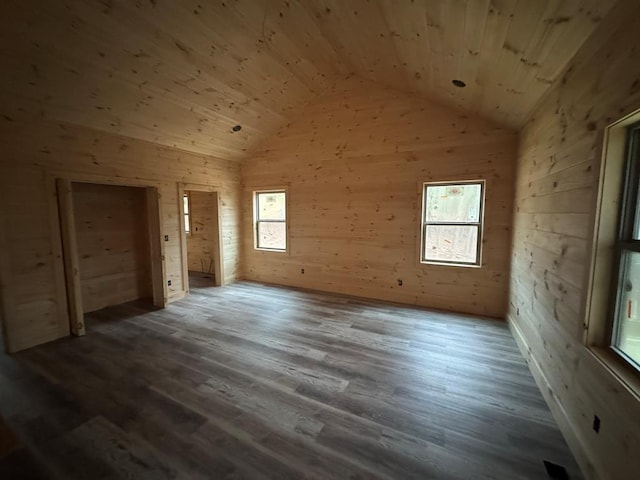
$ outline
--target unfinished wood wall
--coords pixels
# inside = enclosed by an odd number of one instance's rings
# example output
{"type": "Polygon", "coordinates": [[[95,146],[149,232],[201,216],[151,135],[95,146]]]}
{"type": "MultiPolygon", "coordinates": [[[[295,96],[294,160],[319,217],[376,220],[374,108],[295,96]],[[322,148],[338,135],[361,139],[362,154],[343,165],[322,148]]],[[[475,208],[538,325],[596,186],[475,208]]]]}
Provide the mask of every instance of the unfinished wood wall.
{"type": "Polygon", "coordinates": [[[215,273],[215,256],[214,249],[218,248],[218,239],[217,218],[218,214],[216,193],[192,191],[189,193],[190,197],[191,219],[191,233],[187,236],[188,254],[188,270],[193,271],[211,273],[215,273]]]}
{"type": "Polygon", "coordinates": [[[334,90],[306,108],[300,116],[267,142],[259,152],[242,165],[243,195],[242,199],[244,235],[243,278],[428,306],[443,309],[501,317],[506,313],[514,172],[517,138],[513,132],[434,103],[362,80],[355,79],[338,84],[334,90]],[[483,265],[480,269],[419,264],[421,190],[423,181],[468,180],[486,178],[486,208],[483,265]],[[252,191],[276,187],[288,187],[289,253],[279,253],[254,250],[252,238],[252,191]]]}
{"type": "Polygon", "coordinates": [[[157,186],[160,194],[161,236],[168,235],[168,241],[163,241],[165,282],[171,281],[171,286],[165,285],[167,302],[183,297],[186,285],[183,276],[179,214],[178,181],[218,186],[221,193],[225,275],[228,282],[236,277],[238,260],[239,222],[239,167],[236,163],[165,147],[68,124],[43,121],[23,123],[0,117],[0,193],[1,197],[0,218],[0,273],[3,313],[10,349],[14,351],[67,335],[69,331],[55,192],[55,177],[60,176],[97,183],[120,182],[129,184],[157,186]]]}
{"type": "Polygon", "coordinates": [[[389,0],[256,1],[178,2],[163,1],[7,0],[0,2],[0,38],[4,49],[0,62],[0,94],[3,114],[16,118],[41,115],[183,149],[240,160],[289,120],[291,112],[328,88],[334,80],[350,72],[394,87],[423,93],[513,127],[521,127],[528,113],[556,79],[581,44],[611,8],[612,0],[515,1],[389,0]],[[467,81],[467,89],[458,89],[450,83],[455,77],[467,81]],[[227,133],[236,122],[243,125],[242,133],[232,136],[227,133]]]}
{"type": "Polygon", "coordinates": [[[89,312],[141,298],[150,298],[152,294],[151,271],[150,272],[151,256],[149,247],[146,199],[146,191],[142,188],[92,184],[86,183],[73,183],[72,190],[81,286],[83,312],[89,312]]]}
{"type": "Polygon", "coordinates": [[[583,339],[585,318],[582,311],[587,292],[586,277],[590,259],[590,248],[604,130],[607,125],[640,107],[640,37],[637,32],[640,5],[633,1],[624,1],[581,50],[561,83],[538,109],[522,133],[518,164],[509,319],[540,386],[558,419],[588,478],[617,479],[639,478],[640,469],[640,401],[585,349],[583,339]],[[594,414],[601,419],[600,433],[596,434],[592,428],[594,414]]]}

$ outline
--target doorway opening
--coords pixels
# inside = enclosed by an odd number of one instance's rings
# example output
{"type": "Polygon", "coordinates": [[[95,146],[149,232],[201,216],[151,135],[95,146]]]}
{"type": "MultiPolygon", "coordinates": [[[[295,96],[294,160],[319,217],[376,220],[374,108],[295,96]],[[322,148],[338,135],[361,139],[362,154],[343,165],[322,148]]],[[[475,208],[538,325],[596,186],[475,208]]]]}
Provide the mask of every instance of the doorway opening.
{"type": "Polygon", "coordinates": [[[71,333],[78,336],[85,334],[85,314],[111,306],[142,299],[155,306],[164,306],[164,294],[160,237],[160,220],[157,188],[80,182],[58,179],[57,187],[71,333]]]}
{"type": "Polygon", "coordinates": [[[224,285],[224,279],[222,258],[222,234],[220,216],[220,197],[218,192],[207,186],[189,185],[184,185],[180,193],[182,197],[181,207],[183,220],[183,262],[185,266],[185,273],[186,291],[191,291],[224,285]]]}

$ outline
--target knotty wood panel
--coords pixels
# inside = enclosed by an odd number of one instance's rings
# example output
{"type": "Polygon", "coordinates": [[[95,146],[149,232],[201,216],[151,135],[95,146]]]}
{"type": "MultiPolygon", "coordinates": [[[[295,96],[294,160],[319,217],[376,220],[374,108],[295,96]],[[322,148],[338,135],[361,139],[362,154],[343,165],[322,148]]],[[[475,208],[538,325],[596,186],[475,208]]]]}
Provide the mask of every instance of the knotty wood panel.
{"type": "Polygon", "coordinates": [[[188,1],[177,4],[165,2],[90,2],[75,0],[65,5],[39,0],[3,2],[0,7],[1,39],[8,49],[2,60],[2,69],[6,74],[0,79],[3,113],[15,118],[52,118],[200,153],[235,159],[245,155],[245,151],[284,124],[290,111],[327,87],[335,72],[347,73],[329,42],[320,36],[311,18],[298,6],[291,8],[299,13],[295,19],[278,17],[283,5],[270,1],[245,1],[232,4],[188,1]],[[232,126],[242,124],[243,132],[233,133],[232,126]]]}
{"type": "Polygon", "coordinates": [[[512,132],[454,110],[362,80],[355,79],[337,85],[334,91],[308,107],[297,121],[290,124],[271,139],[242,167],[244,235],[243,278],[383,299],[444,309],[501,317],[506,313],[514,170],[516,150],[516,135],[512,132]],[[483,266],[479,269],[419,264],[421,190],[423,181],[487,179],[483,266]],[[288,187],[289,250],[287,254],[254,250],[252,240],[252,191],[284,185],[288,187]]]}
{"type": "Polygon", "coordinates": [[[137,299],[151,297],[150,257],[148,235],[148,226],[145,188],[123,187],[82,183],[72,183],[72,189],[78,252],[83,312],[89,312],[137,299]]]}
{"type": "MultiPolygon", "coordinates": [[[[3,227],[4,246],[2,255],[3,267],[2,297],[4,330],[9,351],[15,351],[69,334],[69,328],[62,262],[62,252],[56,248],[54,240],[58,217],[50,213],[50,202],[56,202],[54,185],[51,194],[47,191],[47,179],[43,169],[27,164],[20,167],[6,162],[16,158],[7,151],[13,144],[15,137],[2,135],[3,154],[0,158],[1,173],[0,177],[1,213],[4,218],[3,227]]],[[[27,144],[33,140],[25,138],[27,144]]]]}
{"type": "Polygon", "coordinates": [[[509,312],[510,322],[542,390],[555,413],[588,478],[619,479],[637,478],[640,471],[640,401],[615,378],[584,346],[584,319],[583,308],[587,291],[586,273],[590,259],[590,246],[604,128],[610,123],[640,107],[640,38],[637,33],[637,21],[640,11],[637,1],[623,1],[579,53],[561,82],[538,109],[521,135],[518,169],[509,312]],[[597,435],[591,428],[594,414],[601,419],[601,432],[597,435]]]}
{"type": "Polygon", "coordinates": [[[217,225],[218,211],[216,194],[209,192],[190,191],[191,223],[191,233],[187,238],[188,262],[188,270],[214,274],[215,272],[215,249],[218,248],[218,232],[217,225]]]}
{"type": "Polygon", "coordinates": [[[528,114],[561,73],[580,46],[607,13],[615,1],[582,0],[550,1],[546,0],[532,1],[502,0],[444,1],[350,0],[326,0],[322,2],[302,2],[315,18],[319,29],[356,73],[368,79],[418,93],[493,119],[506,126],[521,126],[528,114]],[[453,87],[452,79],[462,79],[468,86],[463,89],[453,87]]]}
{"type": "Polygon", "coordinates": [[[135,186],[157,186],[160,195],[161,237],[168,236],[168,241],[163,241],[165,282],[172,281],[165,287],[166,302],[184,297],[180,243],[178,182],[190,182],[205,185],[215,185],[221,196],[225,280],[231,283],[236,276],[238,259],[239,199],[239,169],[237,163],[160,146],[141,141],[63,123],[42,122],[23,123],[1,118],[0,143],[2,150],[0,157],[0,189],[3,201],[0,210],[6,229],[3,233],[6,246],[2,289],[4,318],[10,350],[14,351],[67,335],[69,331],[55,187],[55,177],[64,177],[91,183],[111,183],[135,186]]]}
{"type": "Polygon", "coordinates": [[[467,1],[431,0],[415,2],[392,0],[237,0],[226,2],[203,2],[198,0],[125,2],[70,0],[63,3],[44,0],[5,0],[0,3],[0,41],[4,48],[0,66],[0,95],[3,114],[11,118],[59,120],[224,158],[240,159],[294,117],[292,112],[329,88],[333,82],[347,74],[356,74],[448,103],[491,118],[506,126],[519,126],[616,1],[586,0],[481,0],[467,1]],[[468,86],[463,89],[453,87],[452,79],[462,79],[468,86]],[[230,129],[238,123],[245,128],[236,134],[230,129]]]}

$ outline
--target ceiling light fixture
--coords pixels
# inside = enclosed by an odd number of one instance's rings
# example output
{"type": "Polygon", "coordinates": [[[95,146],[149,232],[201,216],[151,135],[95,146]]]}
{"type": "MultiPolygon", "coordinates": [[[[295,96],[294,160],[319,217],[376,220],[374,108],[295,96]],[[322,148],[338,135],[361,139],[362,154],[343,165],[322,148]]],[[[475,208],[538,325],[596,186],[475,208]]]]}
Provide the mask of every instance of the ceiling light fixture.
{"type": "Polygon", "coordinates": [[[232,127],[232,131],[235,132],[236,132],[240,131],[242,127],[240,125],[236,125],[232,127]]]}
{"type": "Polygon", "coordinates": [[[466,83],[460,80],[456,79],[454,79],[453,81],[452,79],[452,84],[457,87],[462,88],[466,86],[466,83]]]}

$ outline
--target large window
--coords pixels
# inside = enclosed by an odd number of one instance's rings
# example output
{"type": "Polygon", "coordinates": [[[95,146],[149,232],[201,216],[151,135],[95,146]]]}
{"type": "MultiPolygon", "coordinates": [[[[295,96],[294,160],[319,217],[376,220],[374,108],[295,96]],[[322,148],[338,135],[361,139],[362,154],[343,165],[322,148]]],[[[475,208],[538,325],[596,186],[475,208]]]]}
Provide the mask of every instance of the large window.
{"type": "Polygon", "coordinates": [[[470,182],[425,183],[423,190],[422,236],[421,249],[421,261],[425,263],[432,263],[467,266],[480,266],[484,193],[484,180],[470,182]]]}
{"type": "Polygon", "coordinates": [[[282,190],[276,190],[274,191],[264,191],[254,192],[255,248],[259,249],[277,251],[285,251],[287,247],[286,206],[286,192],[282,190]]]}
{"type": "Polygon", "coordinates": [[[617,271],[613,274],[615,297],[612,304],[613,320],[611,327],[611,347],[638,368],[640,368],[640,209],[639,186],[640,164],[640,123],[636,123],[628,127],[626,155],[625,179],[622,192],[618,237],[615,250],[617,271]]]}

